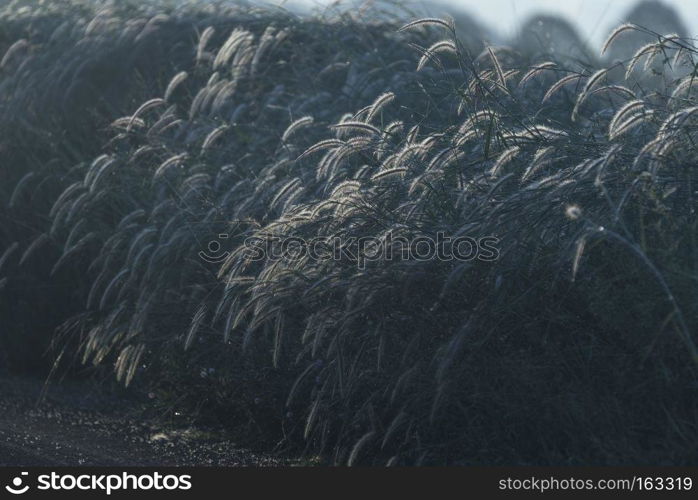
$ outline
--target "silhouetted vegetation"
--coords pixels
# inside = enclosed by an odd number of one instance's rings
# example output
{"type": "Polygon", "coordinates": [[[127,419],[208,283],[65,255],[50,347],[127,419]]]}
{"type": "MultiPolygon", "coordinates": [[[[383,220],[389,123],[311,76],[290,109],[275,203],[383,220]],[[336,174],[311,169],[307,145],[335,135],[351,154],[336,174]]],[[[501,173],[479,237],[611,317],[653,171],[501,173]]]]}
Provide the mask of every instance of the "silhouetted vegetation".
{"type": "Polygon", "coordinates": [[[114,371],[120,382],[153,395],[153,404],[256,433],[260,440],[341,464],[682,464],[696,463],[698,289],[696,195],[698,116],[694,80],[698,50],[684,33],[658,33],[639,23],[620,26],[596,56],[561,19],[531,18],[510,47],[486,45],[483,34],[464,36],[450,20],[424,18],[405,25],[385,14],[328,12],[312,17],[248,6],[114,2],[108,3],[17,1],[0,10],[0,170],[0,324],[2,347],[16,368],[75,370],[114,371]],[[350,259],[252,258],[247,242],[330,238],[437,239],[439,235],[497,238],[496,260],[396,259],[381,256],[360,265],[350,259]],[[629,56],[613,48],[638,35],[646,45],[629,56]],[[221,249],[221,259],[202,259],[213,239],[221,249]]]}

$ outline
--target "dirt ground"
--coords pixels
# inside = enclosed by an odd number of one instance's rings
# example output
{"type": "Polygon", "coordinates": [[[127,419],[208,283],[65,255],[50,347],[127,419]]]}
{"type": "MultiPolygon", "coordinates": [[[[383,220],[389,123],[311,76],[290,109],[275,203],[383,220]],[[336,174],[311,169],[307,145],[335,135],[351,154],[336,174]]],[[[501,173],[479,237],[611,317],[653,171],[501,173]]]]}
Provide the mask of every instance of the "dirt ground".
{"type": "Polygon", "coordinates": [[[274,466],[291,464],[288,460],[254,452],[236,445],[233,438],[222,431],[185,426],[167,426],[153,418],[146,418],[133,402],[104,388],[96,381],[65,382],[46,386],[42,380],[3,376],[0,380],[0,466],[199,466],[274,466]]]}

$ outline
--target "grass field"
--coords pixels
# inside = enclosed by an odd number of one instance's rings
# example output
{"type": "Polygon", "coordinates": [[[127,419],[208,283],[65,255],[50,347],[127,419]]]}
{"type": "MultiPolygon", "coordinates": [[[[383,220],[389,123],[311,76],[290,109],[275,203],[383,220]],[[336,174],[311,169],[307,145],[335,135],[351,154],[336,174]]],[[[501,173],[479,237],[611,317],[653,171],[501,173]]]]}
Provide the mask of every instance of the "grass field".
{"type": "Polygon", "coordinates": [[[568,45],[542,38],[537,19],[509,46],[489,46],[469,19],[412,18],[391,8],[300,16],[278,9],[218,3],[100,2],[22,0],[0,8],[0,358],[10,370],[76,377],[115,377],[161,412],[226,425],[270,448],[289,450],[328,464],[678,465],[698,463],[698,304],[698,193],[693,175],[698,173],[698,48],[684,33],[658,33],[638,24],[623,24],[610,34],[601,54],[593,53],[561,20],[544,20],[568,45]]]}

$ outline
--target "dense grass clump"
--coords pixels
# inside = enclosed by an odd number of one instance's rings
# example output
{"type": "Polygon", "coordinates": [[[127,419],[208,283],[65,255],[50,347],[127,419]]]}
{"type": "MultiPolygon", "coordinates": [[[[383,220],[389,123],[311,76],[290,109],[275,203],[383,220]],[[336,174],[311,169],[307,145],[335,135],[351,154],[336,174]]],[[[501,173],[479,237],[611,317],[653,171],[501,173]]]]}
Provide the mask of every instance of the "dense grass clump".
{"type": "Polygon", "coordinates": [[[611,33],[604,51],[632,32],[653,40],[630,59],[603,64],[584,47],[559,54],[546,45],[533,48],[532,35],[522,32],[519,52],[462,38],[449,20],[421,19],[402,26],[389,20],[370,22],[346,15],[315,19],[243,7],[106,7],[96,14],[75,1],[64,15],[71,29],[58,30],[40,2],[12,24],[15,37],[29,24],[46,22],[58,44],[29,39],[9,45],[3,64],[1,103],[9,116],[26,117],[27,129],[0,124],[14,139],[1,147],[14,188],[7,193],[0,240],[6,248],[0,263],[7,302],[4,337],[14,344],[34,322],[42,322],[57,355],[94,366],[113,364],[117,378],[128,385],[137,379],[162,400],[257,432],[260,438],[307,450],[333,463],[443,464],[506,463],[546,464],[695,463],[697,365],[695,144],[698,106],[693,86],[697,50],[689,39],[628,24],[611,33]],[[380,254],[363,260],[250,253],[250,241],[276,249],[281,241],[393,241],[443,238],[490,238],[490,258],[468,260],[380,254]],[[31,314],[36,298],[57,305],[53,311],[31,314]]]}

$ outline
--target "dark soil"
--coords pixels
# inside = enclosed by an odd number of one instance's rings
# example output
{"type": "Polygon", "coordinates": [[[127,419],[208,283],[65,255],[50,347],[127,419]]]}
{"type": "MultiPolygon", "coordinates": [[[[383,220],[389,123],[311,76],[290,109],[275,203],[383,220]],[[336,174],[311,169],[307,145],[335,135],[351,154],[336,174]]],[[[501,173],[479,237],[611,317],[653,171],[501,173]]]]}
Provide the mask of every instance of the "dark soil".
{"type": "Polygon", "coordinates": [[[189,425],[165,424],[162,419],[147,415],[141,404],[111,388],[106,388],[97,381],[65,381],[58,384],[45,384],[42,380],[16,377],[2,377],[0,381],[0,466],[200,466],[273,466],[290,464],[289,460],[249,450],[237,445],[233,436],[220,429],[205,429],[189,425]]]}

